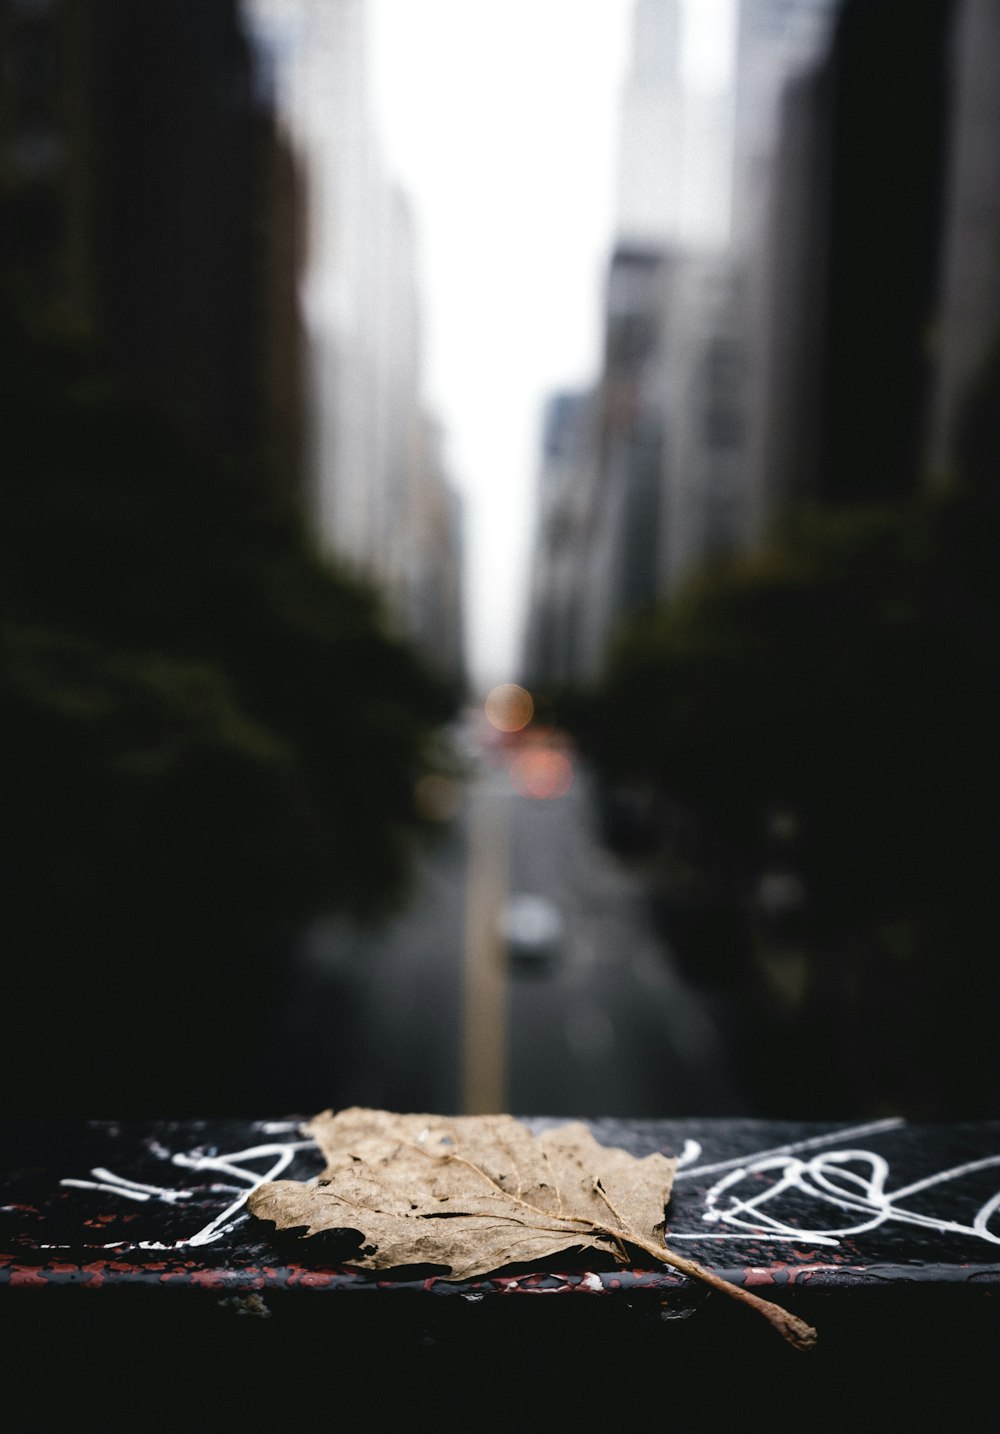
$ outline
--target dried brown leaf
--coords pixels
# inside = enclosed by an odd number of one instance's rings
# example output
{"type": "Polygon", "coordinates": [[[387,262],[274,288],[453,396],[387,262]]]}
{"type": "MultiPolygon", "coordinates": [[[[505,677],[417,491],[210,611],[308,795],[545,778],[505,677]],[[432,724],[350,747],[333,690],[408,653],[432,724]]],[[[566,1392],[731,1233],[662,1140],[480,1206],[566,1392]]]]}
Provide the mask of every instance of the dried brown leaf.
{"type": "Polygon", "coordinates": [[[676,1162],[656,1153],[640,1159],[623,1150],[600,1145],[581,1122],[534,1134],[509,1115],[454,1117],[394,1113],[357,1107],[318,1115],[304,1128],[318,1143],[328,1162],[316,1185],[284,1180],[263,1184],[249,1197],[250,1212],[280,1229],[303,1229],[308,1237],[328,1230],[357,1229],[366,1243],[351,1264],[381,1271],[417,1264],[442,1267],[446,1280],[466,1280],[574,1250],[602,1250],[624,1264],[639,1250],[760,1310],[792,1344],[804,1349],[815,1341],[815,1331],[780,1307],[762,1299],[666,1248],[663,1233],[676,1162]]]}

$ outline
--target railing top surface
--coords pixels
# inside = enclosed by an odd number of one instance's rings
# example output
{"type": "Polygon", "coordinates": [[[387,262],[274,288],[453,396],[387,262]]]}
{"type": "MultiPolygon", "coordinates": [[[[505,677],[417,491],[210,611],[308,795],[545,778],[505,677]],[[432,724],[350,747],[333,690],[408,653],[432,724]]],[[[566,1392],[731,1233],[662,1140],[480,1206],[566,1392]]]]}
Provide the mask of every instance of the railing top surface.
{"type": "MultiPolygon", "coordinates": [[[[246,1212],[246,1197],[265,1178],[309,1179],[322,1169],[323,1158],[295,1115],[278,1119],[7,1124],[0,1128],[0,1283],[18,1289],[75,1284],[99,1288],[123,1284],[198,1286],[247,1294],[272,1289],[416,1289],[448,1294],[574,1291],[597,1294],[644,1288],[669,1292],[687,1281],[650,1260],[632,1267],[597,1268],[571,1261],[459,1285],[436,1277],[390,1280],[334,1262],[320,1243],[281,1238],[246,1212]]],[[[742,1120],[588,1121],[597,1140],[641,1156],[657,1150],[680,1160],[667,1213],[667,1245],[743,1286],[840,1287],[917,1281],[1000,1285],[1000,1122],[928,1125],[889,1119],[851,1123],[800,1123],[742,1120]]],[[[535,1130],[562,1121],[528,1117],[535,1130]]]]}

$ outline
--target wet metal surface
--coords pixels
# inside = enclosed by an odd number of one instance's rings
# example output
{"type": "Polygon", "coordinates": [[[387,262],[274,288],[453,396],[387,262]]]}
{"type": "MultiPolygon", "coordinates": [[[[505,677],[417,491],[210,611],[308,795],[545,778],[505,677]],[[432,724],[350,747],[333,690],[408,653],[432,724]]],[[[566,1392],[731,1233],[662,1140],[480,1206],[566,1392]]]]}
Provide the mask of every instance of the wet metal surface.
{"type": "MultiPolygon", "coordinates": [[[[4,1131],[5,1167],[0,1188],[0,1283],[14,1287],[147,1285],[184,1286],[250,1294],[276,1289],[345,1290],[406,1289],[451,1296],[551,1293],[607,1294],[636,1290],[677,1291],[690,1283],[666,1268],[585,1268],[564,1259],[564,1268],[515,1272],[464,1285],[431,1276],[388,1280],[354,1270],[343,1253],[319,1242],[281,1240],[245,1212],[246,1195],[264,1178],[313,1178],[322,1166],[320,1153],[290,1117],[271,1121],[92,1123],[66,1127],[8,1126],[4,1131]]],[[[592,1121],[597,1139],[641,1156],[656,1149],[681,1160],[667,1217],[667,1243],[739,1284],[778,1291],[807,1286],[829,1289],[918,1282],[1000,1286],[1000,1123],[918,1127],[894,1119],[853,1126],[707,1121],[592,1121]]]]}
{"type": "Polygon", "coordinates": [[[0,1127],[0,1340],[7,1372],[4,1428],[48,1434],[52,1428],[234,1431],[396,1425],[444,1430],[609,1429],[655,1414],[656,1427],[753,1428],[764,1410],[768,1430],[947,1428],[996,1428],[996,1350],[1000,1345],[1000,1123],[923,1128],[894,1121],[848,1126],[708,1120],[590,1122],[597,1139],[641,1156],[658,1149],[681,1160],[668,1212],[667,1239],[672,1247],[790,1310],[819,1331],[816,1347],[802,1354],[738,1302],[646,1260],[629,1268],[562,1257],[548,1265],[458,1285],[416,1270],[392,1280],[350,1268],[351,1235],[330,1243],[283,1238],[245,1214],[245,1198],[256,1183],[277,1174],[309,1180],[322,1167],[319,1153],[293,1118],[0,1127]]]}

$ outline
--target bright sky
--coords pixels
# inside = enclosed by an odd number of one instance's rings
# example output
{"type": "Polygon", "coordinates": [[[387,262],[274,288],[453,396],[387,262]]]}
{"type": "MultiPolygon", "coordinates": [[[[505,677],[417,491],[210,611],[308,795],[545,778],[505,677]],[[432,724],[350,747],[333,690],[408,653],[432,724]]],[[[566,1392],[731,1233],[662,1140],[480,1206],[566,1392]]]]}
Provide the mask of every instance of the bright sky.
{"type": "MultiPolygon", "coordinates": [[[[466,593],[471,677],[482,688],[517,676],[529,565],[541,406],[553,389],[585,385],[597,376],[604,274],[612,240],[615,154],[619,97],[629,51],[630,0],[372,0],[375,96],[389,170],[403,183],[415,207],[424,327],[424,374],[428,404],[446,428],[449,471],[465,503],[467,544],[466,593]]],[[[710,83],[718,63],[718,40],[731,0],[685,0],[689,15],[685,40],[688,69],[710,83]]]]}

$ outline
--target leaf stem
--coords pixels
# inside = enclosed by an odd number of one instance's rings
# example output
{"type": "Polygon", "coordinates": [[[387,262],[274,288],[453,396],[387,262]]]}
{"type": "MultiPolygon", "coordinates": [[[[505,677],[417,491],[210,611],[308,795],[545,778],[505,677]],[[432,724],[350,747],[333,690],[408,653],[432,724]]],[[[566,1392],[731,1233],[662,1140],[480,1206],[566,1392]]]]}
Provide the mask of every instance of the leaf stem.
{"type": "Polygon", "coordinates": [[[804,1350],[812,1348],[817,1338],[816,1330],[778,1304],[761,1298],[743,1287],[736,1285],[694,1261],[673,1252],[666,1245],[660,1246],[630,1233],[629,1240],[668,1265],[752,1307],[764,1316],[778,1332],[796,1348],[804,1350]]]}
{"type": "MultiPolygon", "coordinates": [[[[629,1241],[653,1255],[661,1262],[672,1266],[681,1272],[749,1305],[763,1315],[795,1348],[808,1349],[814,1345],[817,1337],[815,1329],[773,1302],[765,1300],[742,1287],[734,1284],[686,1257],[676,1254],[665,1245],[659,1246],[639,1235],[633,1230],[629,1222],[614,1205],[600,1181],[595,1179],[594,1188],[617,1220],[622,1233],[629,1241]]],[[[615,1232],[609,1231],[621,1244],[621,1236],[615,1232]]]]}

